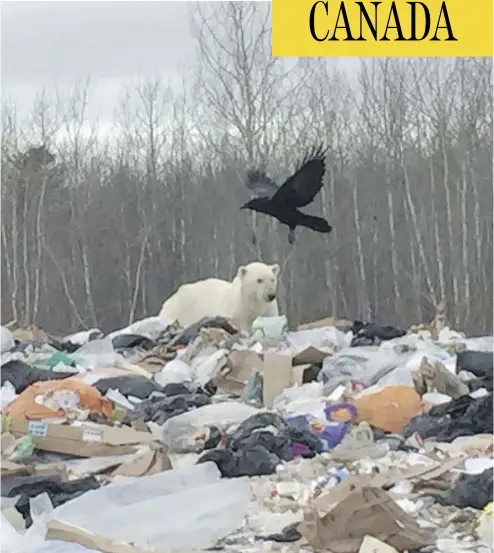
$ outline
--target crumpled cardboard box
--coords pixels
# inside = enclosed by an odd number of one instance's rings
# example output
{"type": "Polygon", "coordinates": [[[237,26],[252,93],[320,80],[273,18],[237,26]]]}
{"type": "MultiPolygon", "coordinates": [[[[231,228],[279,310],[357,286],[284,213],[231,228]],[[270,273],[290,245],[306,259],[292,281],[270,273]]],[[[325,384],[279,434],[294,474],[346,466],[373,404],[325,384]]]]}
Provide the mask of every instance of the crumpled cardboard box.
{"type": "Polygon", "coordinates": [[[304,519],[300,526],[299,530],[308,543],[316,551],[326,550],[335,553],[358,553],[366,534],[372,536],[390,545],[400,551],[404,551],[425,546],[433,543],[435,538],[431,532],[420,528],[413,518],[400,508],[388,493],[379,488],[366,485],[363,479],[356,479],[346,483],[346,489],[341,488],[337,503],[322,516],[318,512],[314,504],[304,511],[304,519]]]}

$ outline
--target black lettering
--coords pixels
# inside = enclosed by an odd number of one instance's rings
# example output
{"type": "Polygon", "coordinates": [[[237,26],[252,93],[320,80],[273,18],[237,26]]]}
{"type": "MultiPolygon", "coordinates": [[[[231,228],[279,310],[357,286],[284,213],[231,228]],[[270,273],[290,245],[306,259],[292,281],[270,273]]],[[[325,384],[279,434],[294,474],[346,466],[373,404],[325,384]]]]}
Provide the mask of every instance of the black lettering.
{"type": "Polygon", "coordinates": [[[420,41],[424,39],[428,34],[430,30],[431,24],[431,20],[430,13],[426,5],[421,2],[415,1],[411,2],[407,2],[411,7],[411,32],[410,41],[420,41]],[[418,38],[416,34],[417,30],[416,9],[417,4],[423,8],[425,17],[425,29],[423,33],[422,37],[418,38]]]}
{"type": "Polygon", "coordinates": [[[398,36],[397,41],[404,41],[406,40],[403,35],[395,2],[393,0],[391,7],[385,32],[381,40],[384,41],[389,41],[390,39],[386,36],[389,29],[396,28],[398,36]],[[390,25],[390,21],[392,16],[396,25],[390,25]]]}
{"type": "Polygon", "coordinates": [[[340,3],[340,7],[334,30],[333,36],[327,40],[333,41],[337,41],[339,40],[336,36],[337,29],[346,29],[347,38],[343,39],[346,41],[355,41],[352,35],[350,25],[346,11],[345,5],[343,1],[340,3]],[[344,26],[339,26],[339,21],[341,15],[344,22],[344,26]]]}
{"type": "Polygon", "coordinates": [[[309,22],[310,28],[310,32],[314,40],[321,42],[326,40],[329,34],[329,29],[324,38],[319,38],[316,33],[315,28],[315,12],[317,4],[322,4],[325,9],[326,15],[328,15],[328,2],[323,2],[322,0],[318,0],[312,7],[310,13],[309,22]]]}
{"type": "Polygon", "coordinates": [[[447,29],[448,33],[448,37],[445,41],[457,41],[458,39],[454,36],[449,16],[447,9],[446,3],[444,0],[441,5],[441,9],[438,18],[436,29],[434,36],[429,40],[434,41],[438,41],[440,40],[437,36],[438,29],[442,28],[443,29],[447,29]],[[444,17],[444,21],[445,25],[440,25],[441,15],[445,16],[444,17]]]}
{"type": "Polygon", "coordinates": [[[363,2],[354,2],[359,6],[360,10],[360,37],[356,40],[363,41],[367,40],[363,37],[362,20],[364,18],[370,31],[372,35],[377,42],[378,38],[378,18],[377,9],[381,2],[369,2],[375,7],[374,22],[373,24],[363,2]]]}

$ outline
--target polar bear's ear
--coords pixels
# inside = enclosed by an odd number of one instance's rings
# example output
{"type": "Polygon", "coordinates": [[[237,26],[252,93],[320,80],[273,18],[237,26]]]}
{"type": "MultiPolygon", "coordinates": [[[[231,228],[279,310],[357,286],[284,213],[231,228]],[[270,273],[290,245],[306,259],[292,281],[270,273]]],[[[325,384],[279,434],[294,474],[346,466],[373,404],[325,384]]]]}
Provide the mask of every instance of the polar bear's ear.
{"type": "Polygon", "coordinates": [[[277,276],[278,276],[280,271],[280,267],[279,264],[273,264],[271,267],[272,270],[274,275],[277,276]]]}
{"type": "Polygon", "coordinates": [[[241,266],[238,268],[237,275],[238,276],[241,278],[245,277],[245,276],[247,273],[247,269],[245,266],[241,266]]]}

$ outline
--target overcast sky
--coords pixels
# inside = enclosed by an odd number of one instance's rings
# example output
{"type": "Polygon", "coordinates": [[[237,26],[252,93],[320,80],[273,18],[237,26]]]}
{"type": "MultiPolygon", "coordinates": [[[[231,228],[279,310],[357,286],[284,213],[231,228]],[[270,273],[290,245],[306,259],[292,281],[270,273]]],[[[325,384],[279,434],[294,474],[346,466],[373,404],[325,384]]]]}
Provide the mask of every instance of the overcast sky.
{"type": "MultiPolygon", "coordinates": [[[[124,85],[139,77],[150,78],[158,76],[166,83],[179,78],[179,71],[194,63],[195,42],[191,32],[189,10],[194,5],[189,2],[155,1],[122,1],[118,2],[96,1],[3,1],[1,3],[1,62],[2,96],[12,98],[22,116],[30,114],[36,94],[44,88],[50,91],[56,87],[63,93],[73,89],[77,82],[83,82],[90,76],[90,104],[86,114],[90,122],[99,121],[101,133],[111,128],[115,110],[119,103],[124,85]]],[[[357,61],[343,58],[340,67],[345,69],[354,67],[357,61]]]]}
{"type": "Polygon", "coordinates": [[[14,97],[23,112],[30,107],[37,91],[44,87],[73,87],[76,82],[91,78],[92,115],[107,116],[115,107],[122,84],[140,75],[149,76],[160,75],[166,80],[177,76],[177,70],[193,58],[194,46],[189,25],[188,2],[51,2],[47,1],[27,2],[1,1],[1,63],[2,93],[14,97]]]}

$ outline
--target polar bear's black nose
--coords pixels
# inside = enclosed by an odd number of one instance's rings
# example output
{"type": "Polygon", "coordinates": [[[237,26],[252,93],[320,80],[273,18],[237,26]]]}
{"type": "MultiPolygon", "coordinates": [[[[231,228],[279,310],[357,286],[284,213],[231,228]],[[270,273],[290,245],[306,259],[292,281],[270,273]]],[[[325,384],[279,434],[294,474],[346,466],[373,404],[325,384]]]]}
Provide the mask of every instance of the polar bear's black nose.
{"type": "Polygon", "coordinates": [[[276,295],[274,294],[269,294],[268,296],[268,300],[269,302],[273,301],[276,297],[276,295]]]}

